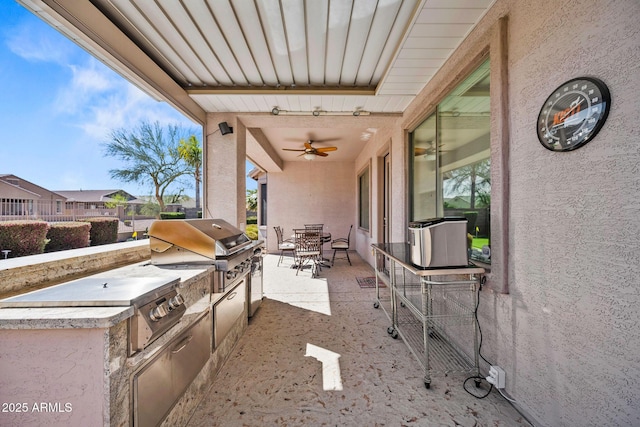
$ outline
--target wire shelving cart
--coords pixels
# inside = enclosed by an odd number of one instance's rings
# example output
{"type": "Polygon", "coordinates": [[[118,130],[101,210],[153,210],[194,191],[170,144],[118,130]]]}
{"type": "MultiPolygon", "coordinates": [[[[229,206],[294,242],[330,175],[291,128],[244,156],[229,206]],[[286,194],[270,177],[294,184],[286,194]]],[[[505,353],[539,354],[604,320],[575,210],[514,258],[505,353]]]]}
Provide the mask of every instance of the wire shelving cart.
{"type": "Polygon", "coordinates": [[[474,376],[479,376],[479,336],[476,314],[478,291],[484,272],[483,268],[473,266],[453,268],[422,269],[409,262],[407,245],[399,243],[390,244],[372,245],[376,259],[376,278],[380,278],[390,289],[389,295],[381,294],[388,299],[381,300],[380,290],[376,287],[377,300],[373,307],[382,306],[393,324],[386,331],[394,338],[401,337],[424,370],[424,385],[430,389],[432,373],[471,372],[474,376]]]}

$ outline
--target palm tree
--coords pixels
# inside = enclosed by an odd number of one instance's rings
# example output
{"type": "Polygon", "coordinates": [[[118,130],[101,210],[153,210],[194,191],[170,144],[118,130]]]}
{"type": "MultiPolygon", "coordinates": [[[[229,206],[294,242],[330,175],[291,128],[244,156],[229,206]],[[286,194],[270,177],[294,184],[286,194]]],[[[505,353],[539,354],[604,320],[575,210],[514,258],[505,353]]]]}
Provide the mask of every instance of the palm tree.
{"type": "Polygon", "coordinates": [[[200,169],[202,165],[202,149],[198,140],[194,135],[191,135],[188,140],[182,139],[179,141],[178,152],[180,156],[191,168],[195,179],[196,209],[200,209],[200,186],[201,178],[200,169]]]}

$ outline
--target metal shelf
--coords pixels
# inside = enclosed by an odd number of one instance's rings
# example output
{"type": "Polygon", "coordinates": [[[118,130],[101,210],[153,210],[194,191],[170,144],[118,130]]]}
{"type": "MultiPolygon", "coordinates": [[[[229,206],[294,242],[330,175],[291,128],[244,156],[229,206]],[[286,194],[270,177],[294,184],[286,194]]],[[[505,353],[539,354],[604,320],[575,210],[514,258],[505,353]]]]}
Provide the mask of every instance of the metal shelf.
{"type": "Polygon", "coordinates": [[[401,262],[374,245],[376,256],[376,276],[392,290],[382,301],[380,291],[385,288],[377,287],[378,305],[382,306],[392,322],[392,326],[387,331],[395,338],[400,336],[423,368],[425,386],[429,389],[431,382],[431,374],[436,373],[470,372],[479,376],[479,347],[477,322],[475,312],[477,305],[477,293],[481,278],[477,267],[470,268],[467,274],[462,274],[463,269],[456,269],[455,273],[449,269],[433,271],[433,276],[425,275],[421,270],[418,275],[415,269],[406,268],[406,262],[401,262]]]}

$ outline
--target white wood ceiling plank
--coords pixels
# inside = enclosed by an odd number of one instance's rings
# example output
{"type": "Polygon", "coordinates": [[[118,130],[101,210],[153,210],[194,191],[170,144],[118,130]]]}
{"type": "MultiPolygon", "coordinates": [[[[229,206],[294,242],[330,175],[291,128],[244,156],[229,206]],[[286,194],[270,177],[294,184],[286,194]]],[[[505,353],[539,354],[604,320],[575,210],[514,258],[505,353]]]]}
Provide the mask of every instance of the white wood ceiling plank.
{"type": "Polygon", "coordinates": [[[410,35],[413,37],[462,37],[467,34],[471,27],[469,24],[415,24],[410,35]]]}
{"type": "Polygon", "coordinates": [[[276,86],[278,83],[278,78],[270,55],[268,46],[263,33],[262,26],[257,9],[254,6],[254,2],[249,2],[245,0],[231,0],[232,5],[234,10],[238,11],[236,15],[240,23],[241,30],[247,43],[264,83],[270,86],[276,86]]]}
{"type": "Polygon", "coordinates": [[[287,96],[286,98],[291,110],[296,111],[300,111],[301,107],[301,104],[298,96],[293,95],[291,96],[287,96]]]}
{"type": "Polygon", "coordinates": [[[424,73],[416,69],[412,74],[408,74],[402,75],[404,74],[388,75],[385,79],[385,85],[389,83],[413,82],[412,83],[420,82],[424,83],[426,80],[424,76],[424,73]]]}
{"type": "Polygon", "coordinates": [[[426,8],[421,11],[416,22],[416,23],[421,24],[475,24],[478,20],[485,12],[485,8],[471,9],[463,8],[456,9],[452,8],[446,9],[430,9],[426,8]]]}
{"type": "Polygon", "coordinates": [[[285,28],[286,39],[288,50],[288,56],[290,63],[291,72],[293,76],[293,82],[297,85],[302,85],[307,86],[309,83],[309,76],[307,60],[308,55],[307,48],[304,4],[297,0],[282,0],[282,12],[285,28]]]}
{"type": "Polygon", "coordinates": [[[371,31],[371,27],[376,9],[377,0],[354,0],[353,12],[348,34],[340,80],[340,84],[346,86],[355,86],[357,73],[360,66],[364,50],[371,31]]]}
{"type": "MultiPolygon", "coordinates": [[[[219,84],[226,85],[230,85],[234,83],[219,59],[213,52],[189,13],[181,4],[172,0],[157,0],[164,11],[165,15],[170,17],[171,21],[175,27],[180,33],[189,47],[199,59],[203,67],[209,70],[213,77],[219,84]]],[[[240,72],[241,84],[246,84],[246,81],[240,72]]],[[[211,27],[211,23],[205,23],[205,28],[211,27]]],[[[235,63],[233,57],[229,54],[231,62],[235,63]]],[[[205,8],[206,15],[210,16],[208,9],[205,8]]],[[[218,50],[224,53],[224,48],[218,50]]],[[[201,12],[199,16],[204,16],[201,12]]],[[[218,47],[223,48],[223,46],[218,47]]]]}
{"type": "Polygon", "coordinates": [[[377,7],[374,11],[374,15],[360,64],[357,71],[356,80],[356,85],[361,86],[367,86],[373,83],[373,76],[383,51],[388,40],[388,36],[395,21],[400,8],[401,0],[383,0],[378,3],[377,7]]]}
{"type": "Polygon", "coordinates": [[[294,82],[291,66],[283,17],[278,0],[256,0],[265,38],[269,47],[270,56],[280,85],[289,86],[295,83],[294,82]]]}
{"type": "Polygon", "coordinates": [[[329,5],[328,33],[326,53],[325,84],[332,86],[336,86],[340,84],[340,79],[346,46],[350,19],[353,2],[352,0],[332,0],[329,5]]]}
{"type": "Polygon", "coordinates": [[[311,97],[307,95],[305,95],[299,97],[300,105],[300,111],[311,111],[312,107],[311,106],[311,97]]]}
{"type": "Polygon", "coordinates": [[[424,8],[443,8],[445,9],[450,8],[479,8],[486,9],[496,0],[428,0],[425,4],[424,8]]]}
{"type": "Polygon", "coordinates": [[[372,75],[372,84],[377,85],[383,77],[394,57],[398,52],[402,39],[408,31],[407,27],[412,19],[414,10],[418,0],[404,0],[396,17],[395,22],[388,35],[386,44],[380,56],[377,66],[372,75]]]}
{"type": "Polygon", "coordinates": [[[451,49],[403,49],[397,59],[435,59],[433,60],[441,59],[445,59],[449,57],[453,50],[451,49]]]}
{"type": "Polygon", "coordinates": [[[407,38],[403,46],[403,49],[422,48],[444,48],[455,49],[462,42],[463,38],[461,37],[417,37],[414,36],[407,38]]]}
{"type": "Polygon", "coordinates": [[[146,38],[148,42],[156,48],[156,52],[163,56],[162,64],[169,69],[174,71],[176,75],[183,76],[185,85],[188,81],[195,85],[200,85],[204,84],[187,64],[157,31],[144,15],[135,6],[131,1],[125,0],[112,0],[114,7],[146,38]]]}
{"type": "Polygon", "coordinates": [[[217,82],[213,77],[208,69],[204,65],[201,60],[194,52],[189,44],[167,16],[163,10],[158,7],[156,3],[142,0],[137,0],[136,5],[148,18],[152,22],[153,22],[158,33],[162,35],[173,50],[184,60],[203,83],[216,86],[217,82]]]}
{"type": "Polygon", "coordinates": [[[442,63],[442,59],[419,58],[421,59],[397,59],[394,64],[393,68],[390,70],[389,75],[397,68],[428,68],[439,67],[442,63]]]}
{"type": "MultiPolygon", "coordinates": [[[[229,2],[225,1],[207,2],[213,14],[214,25],[230,50],[243,75],[250,85],[261,86],[264,82],[256,64],[252,53],[248,45],[234,10],[229,2]]],[[[210,41],[210,45],[217,51],[219,43],[210,41]]],[[[200,3],[194,2],[186,2],[187,6],[200,3]]],[[[233,78],[235,72],[229,71],[233,78]]],[[[222,62],[226,67],[226,62],[222,62]]]]}
{"type": "Polygon", "coordinates": [[[329,7],[329,0],[315,0],[305,3],[305,18],[307,26],[307,36],[306,40],[307,44],[309,77],[309,84],[317,86],[325,84],[325,73],[327,38],[327,31],[329,7]]]}

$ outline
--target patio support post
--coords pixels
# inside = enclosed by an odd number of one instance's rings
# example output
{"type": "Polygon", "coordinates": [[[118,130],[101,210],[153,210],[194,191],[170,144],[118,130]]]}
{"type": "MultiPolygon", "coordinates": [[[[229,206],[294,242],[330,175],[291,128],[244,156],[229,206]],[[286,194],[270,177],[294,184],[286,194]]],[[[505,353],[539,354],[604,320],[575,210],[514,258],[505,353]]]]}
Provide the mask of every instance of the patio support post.
{"type": "Polygon", "coordinates": [[[204,185],[203,218],[221,218],[243,229],[246,223],[246,183],[245,179],[246,147],[246,127],[232,114],[216,114],[207,114],[205,130],[205,137],[206,143],[203,148],[203,181],[204,185]],[[222,122],[227,122],[229,126],[233,128],[233,133],[222,135],[217,125],[222,122]]]}

